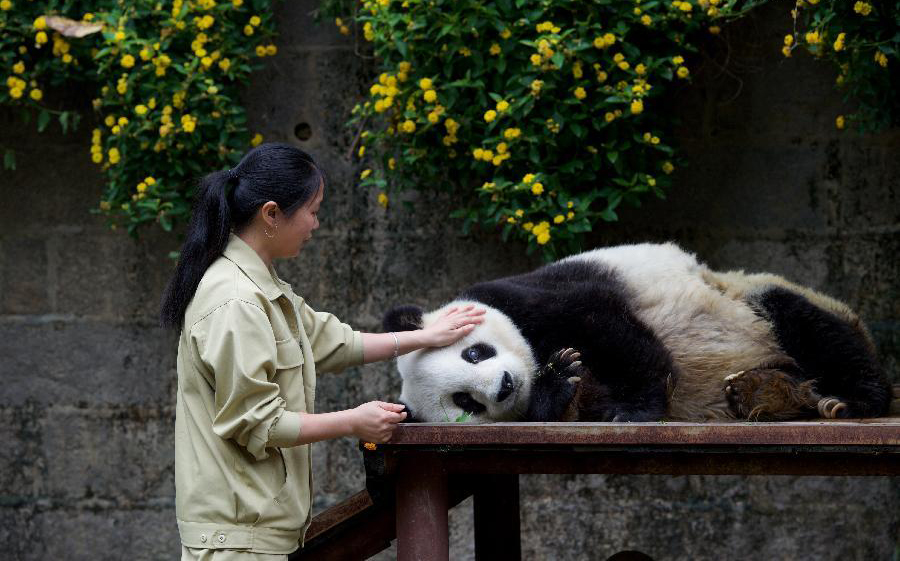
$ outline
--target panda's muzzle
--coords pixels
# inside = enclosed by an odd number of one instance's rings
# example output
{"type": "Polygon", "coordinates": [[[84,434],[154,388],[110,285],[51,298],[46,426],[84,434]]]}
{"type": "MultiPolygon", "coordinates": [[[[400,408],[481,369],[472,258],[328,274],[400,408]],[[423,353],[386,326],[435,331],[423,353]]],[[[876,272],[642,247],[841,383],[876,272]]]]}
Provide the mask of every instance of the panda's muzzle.
{"type": "Polygon", "coordinates": [[[500,389],[497,395],[496,400],[498,403],[503,401],[513,393],[514,389],[514,384],[511,375],[505,371],[501,380],[500,389]]]}

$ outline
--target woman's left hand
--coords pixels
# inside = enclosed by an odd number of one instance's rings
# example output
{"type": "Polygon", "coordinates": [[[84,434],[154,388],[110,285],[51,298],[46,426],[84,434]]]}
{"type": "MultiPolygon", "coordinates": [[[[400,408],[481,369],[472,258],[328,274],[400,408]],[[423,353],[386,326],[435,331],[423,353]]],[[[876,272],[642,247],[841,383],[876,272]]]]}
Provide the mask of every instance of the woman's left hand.
{"type": "Polygon", "coordinates": [[[427,346],[438,347],[449,345],[469,334],[476,326],[484,321],[485,310],[481,308],[476,308],[473,304],[462,307],[455,307],[448,309],[437,321],[422,330],[427,346]]]}

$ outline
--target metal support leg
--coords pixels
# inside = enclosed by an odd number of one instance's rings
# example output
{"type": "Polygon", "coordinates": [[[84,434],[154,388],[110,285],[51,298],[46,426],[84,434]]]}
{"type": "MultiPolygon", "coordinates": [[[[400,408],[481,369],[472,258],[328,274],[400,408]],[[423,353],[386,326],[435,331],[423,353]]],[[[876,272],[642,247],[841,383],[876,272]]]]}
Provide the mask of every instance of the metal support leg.
{"type": "Polygon", "coordinates": [[[447,477],[439,458],[433,454],[411,454],[398,455],[396,486],[397,550],[398,561],[449,561],[447,477]]]}

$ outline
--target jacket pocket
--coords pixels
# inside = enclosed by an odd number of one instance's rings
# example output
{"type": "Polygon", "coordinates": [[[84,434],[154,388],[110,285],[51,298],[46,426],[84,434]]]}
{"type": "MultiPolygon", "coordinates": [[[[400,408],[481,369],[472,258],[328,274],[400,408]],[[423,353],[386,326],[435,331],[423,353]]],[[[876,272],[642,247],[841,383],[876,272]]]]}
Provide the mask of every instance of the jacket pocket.
{"type": "Polygon", "coordinates": [[[296,369],[302,366],[304,362],[303,354],[300,345],[296,339],[291,338],[283,340],[276,341],[276,373],[289,370],[296,369]]]}

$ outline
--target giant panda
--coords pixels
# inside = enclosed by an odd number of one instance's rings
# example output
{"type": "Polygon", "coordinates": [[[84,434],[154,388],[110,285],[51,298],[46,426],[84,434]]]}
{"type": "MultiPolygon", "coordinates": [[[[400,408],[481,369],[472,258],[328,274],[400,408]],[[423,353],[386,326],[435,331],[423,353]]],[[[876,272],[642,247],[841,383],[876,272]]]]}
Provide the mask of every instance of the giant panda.
{"type": "Polygon", "coordinates": [[[396,363],[402,379],[400,401],[406,406],[409,421],[438,422],[465,419],[471,422],[516,421],[617,421],[788,420],[817,417],[834,418],[881,416],[888,411],[891,389],[876,358],[872,339],[859,317],[845,304],[775,275],[713,271],[674,243],[645,243],[592,250],[548,264],[529,273],[478,283],[464,290],[454,301],[428,313],[415,306],[397,306],[386,313],[382,324],[386,331],[412,330],[427,326],[450,308],[471,304],[486,309],[483,323],[453,345],[418,350],[399,357],[396,363]]]}

